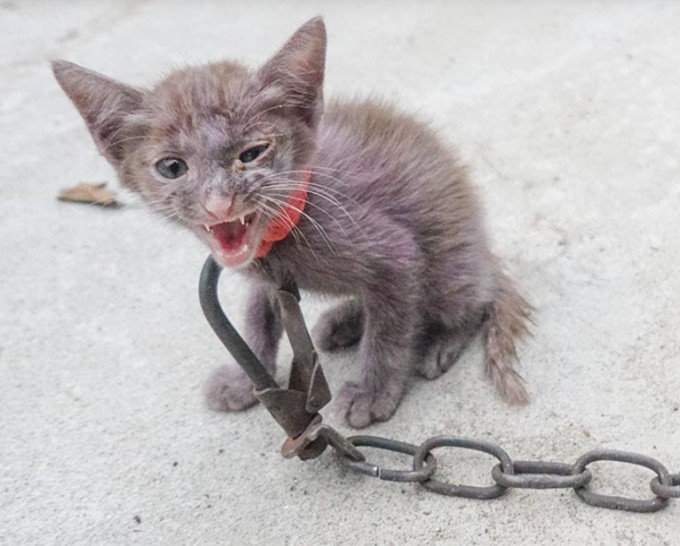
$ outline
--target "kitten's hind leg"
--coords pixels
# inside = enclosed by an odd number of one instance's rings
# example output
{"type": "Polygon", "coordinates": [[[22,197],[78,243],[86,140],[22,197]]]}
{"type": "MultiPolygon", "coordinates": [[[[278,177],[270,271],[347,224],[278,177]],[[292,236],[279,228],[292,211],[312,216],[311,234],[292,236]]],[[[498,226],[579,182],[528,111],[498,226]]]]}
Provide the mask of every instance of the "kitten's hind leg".
{"type": "Polygon", "coordinates": [[[350,299],[324,313],[313,328],[313,336],[319,349],[330,351],[350,347],[358,343],[362,337],[364,321],[364,313],[360,302],[356,299],[350,299]]]}
{"type": "Polygon", "coordinates": [[[466,329],[447,330],[442,327],[434,331],[430,330],[417,344],[415,354],[415,371],[424,378],[432,380],[438,378],[452,367],[459,358],[474,336],[474,331],[466,329]]]}

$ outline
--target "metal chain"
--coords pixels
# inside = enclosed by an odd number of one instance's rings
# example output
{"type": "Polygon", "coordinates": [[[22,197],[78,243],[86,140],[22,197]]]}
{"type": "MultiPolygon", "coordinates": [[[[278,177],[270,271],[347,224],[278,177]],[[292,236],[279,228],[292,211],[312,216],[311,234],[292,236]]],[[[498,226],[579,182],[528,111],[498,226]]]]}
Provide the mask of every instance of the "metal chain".
{"type": "Polygon", "coordinates": [[[293,349],[294,356],[288,388],[281,388],[229,322],[220,305],[217,296],[217,284],[221,268],[209,257],[203,268],[199,288],[200,300],[205,316],[219,338],[256,386],[255,394],[289,436],[281,448],[283,457],[298,457],[303,460],[317,457],[329,446],[336,450],[343,464],[353,471],[389,481],[417,483],[429,490],[443,495],[485,500],[501,497],[511,488],[540,489],[572,488],[581,500],[593,506],[636,512],[655,512],[666,507],[670,498],[680,498],[680,473],[670,474],[664,465],[651,457],[635,453],[608,449],[597,449],[584,454],[574,464],[540,461],[514,460],[496,443],[455,436],[437,436],[417,445],[386,438],[366,435],[346,437],[324,423],[318,411],[330,401],[331,396],[299,306],[299,293],[292,279],[287,279],[278,292],[278,301],[283,325],[293,349]],[[617,461],[645,467],[657,473],[649,484],[655,498],[639,499],[600,494],[588,488],[594,474],[587,466],[596,461],[617,461]],[[488,453],[500,461],[490,471],[494,484],[486,487],[450,483],[436,478],[437,462],[432,450],[445,447],[453,447],[488,453]],[[412,466],[406,469],[383,468],[368,461],[358,447],[370,447],[412,456],[412,466]]]}
{"type": "Polygon", "coordinates": [[[428,439],[419,446],[376,436],[353,436],[345,439],[354,447],[367,446],[393,452],[409,454],[413,457],[412,467],[407,469],[386,469],[346,452],[334,445],[341,461],[347,468],[388,481],[416,482],[429,490],[442,495],[486,500],[500,497],[513,488],[536,489],[552,489],[571,488],[585,502],[593,506],[636,512],[655,512],[667,506],[669,498],[680,498],[680,474],[670,474],[664,465],[651,457],[635,453],[609,449],[597,449],[584,454],[573,464],[541,461],[513,460],[500,446],[491,442],[456,436],[439,436],[428,439]],[[591,490],[588,486],[594,476],[587,465],[596,461],[616,461],[647,467],[658,475],[651,480],[650,487],[655,497],[643,500],[602,494],[591,490]],[[486,487],[449,483],[435,478],[438,466],[432,450],[442,447],[454,447],[478,451],[491,454],[501,462],[493,467],[490,473],[495,484],[486,487]]]}

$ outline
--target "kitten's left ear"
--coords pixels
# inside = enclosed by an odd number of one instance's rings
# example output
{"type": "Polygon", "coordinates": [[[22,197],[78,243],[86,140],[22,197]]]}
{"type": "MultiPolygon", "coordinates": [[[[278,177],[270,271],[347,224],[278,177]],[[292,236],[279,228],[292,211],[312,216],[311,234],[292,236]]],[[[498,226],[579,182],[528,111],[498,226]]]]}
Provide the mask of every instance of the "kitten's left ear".
{"type": "Polygon", "coordinates": [[[257,73],[258,79],[263,88],[273,84],[281,87],[285,95],[285,101],[294,105],[307,124],[314,126],[321,113],[322,101],[322,89],[324,77],[326,45],[326,30],[322,17],[315,17],[300,27],[288,41],[257,73]]]}
{"type": "Polygon", "coordinates": [[[118,82],[103,75],[66,61],[52,61],[52,68],[57,81],[81,114],[101,154],[114,166],[118,166],[125,156],[125,143],[134,127],[130,122],[131,116],[139,110],[142,103],[143,95],[141,91],[118,82]]]}

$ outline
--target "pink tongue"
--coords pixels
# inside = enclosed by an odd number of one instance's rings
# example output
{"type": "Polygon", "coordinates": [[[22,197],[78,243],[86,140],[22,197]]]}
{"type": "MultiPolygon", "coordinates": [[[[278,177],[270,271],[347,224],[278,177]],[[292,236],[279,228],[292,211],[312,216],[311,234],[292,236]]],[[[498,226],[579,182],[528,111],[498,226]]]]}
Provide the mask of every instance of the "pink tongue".
{"type": "Polygon", "coordinates": [[[245,242],[246,226],[237,221],[218,224],[212,226],[212,232],[224,251],[233,251],[239,249],[245,242]]]}

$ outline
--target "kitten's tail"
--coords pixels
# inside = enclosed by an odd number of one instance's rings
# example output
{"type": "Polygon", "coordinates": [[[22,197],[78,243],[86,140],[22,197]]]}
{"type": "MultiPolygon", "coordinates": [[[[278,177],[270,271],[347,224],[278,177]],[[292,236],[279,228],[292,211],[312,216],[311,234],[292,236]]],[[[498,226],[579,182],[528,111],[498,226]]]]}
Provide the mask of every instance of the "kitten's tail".
{"type": "Polygon", "coordinates": [[[530,333],[528,325],[531,320],[533,308],[518,292],[512,280],[499,268],[498,285],[495,298],[490,307],[484,333],[486,355],[485,372],[504,399],[511,404],[525,404],[529,402],[529,397],[524,380],[515,367],[518,362],[515,343],[530,333]]]}

